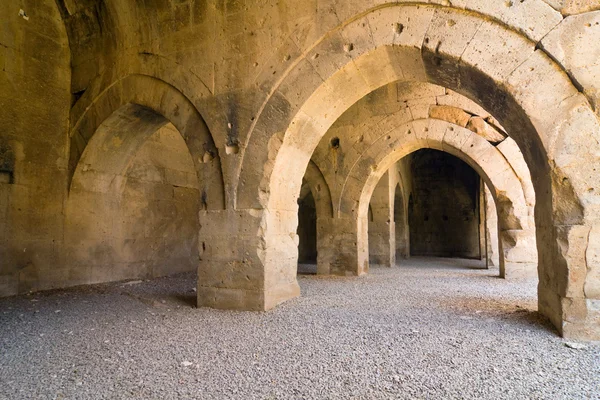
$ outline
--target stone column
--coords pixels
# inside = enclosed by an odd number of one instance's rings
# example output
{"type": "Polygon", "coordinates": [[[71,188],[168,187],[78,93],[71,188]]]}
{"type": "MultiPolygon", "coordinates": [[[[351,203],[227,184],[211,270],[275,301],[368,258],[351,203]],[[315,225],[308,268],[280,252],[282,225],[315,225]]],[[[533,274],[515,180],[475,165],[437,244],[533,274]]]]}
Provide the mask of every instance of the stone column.
{"type": "Polygon", "coordinates": [[[503,255],[500,259],[500,276],[503,278],[513,278],[536,277],[538,272],[537,269],[537,253],[535,235],[535,231],[530,229],[524,229],[522,230],[502,230],[499,232],[500,240],[500,251],[503,255]]]}
{"type": "Polygon", "coordinates": [[[368,272],[369,268],[367,246],[367,221],[363,218],[358,219],[353,216],[341,216],[343,217],[330,218],[323,222],[318,224],[318,242],[317,273],[321,275],[331,275],[354,276],[361,275],[368,272]]]}
{"type": "Polygon", "coordinates": [[[392,176],[388,171],[381,178],[374,190],[371,198],[370,205],[372,212],[372,221],[370,220],[368,224],[369,256],[370,263],[391,267],[395,265],[396,258],[395,243],[394,204],[394,184],[392,176]]]}
{"type": "Polygon", "coordinates": [[[479,221],[479,240],[480,244],[479,248],[480,252],[480,260],[487,260],[487,244],[486,226],[485,193],[485,184],[482,178],[479,178],[479,194],[478,199],[479,221]]]}
{"type": "Polygon", "coordinates": [[[600,267],[600,223],[589,226],[582,225],[552,226],[537,226],[538,240],[553,239],[559,245],[552,249],[542,248],[540,255],[540,265],[552,266],[553,269],[547,268],[539,274],[538,297],[539,311],[548,317],[560,329],[563,336],[569,338],[587,340],[600,340],[600,267]],[[561,272],[568,271],[568,275],[561,272]]]}
{"type": "Polygon", "coordinates": [[[500,264],[498,230],[498,218],[495,203],[491,193],[488,187],[484,185],[484,202],[483,207],[485,210],[485,230],[487,249],[487,254],[486,265],[488,269],[498,269],[500,264]]]}
{"type": "MultiPolygon", "coordinates": [[[[395,234],[396,262],[400,259],[408,259],[410,256],[410,231],[408,223],[408,206],[410,195],[410,179],[406,179],[410,176],[410,154],[394,165],[395,173],[395,178],[397,182],[394,187],[394,216],[395,234]]],[[[390,168],[390,173],[394,170],[390,168]]]]}
{"type": "Polygon", "coordinates": [[[274,212],[265,210],[226,210],[222,211],[200,211],[199,252],[197,303],[198,307],[206,306],[215,308],[260,311],[269,309],[284,301],[300,295],[300,291],[296,279],[297,257],[297,236],[294,231],[297,220],[297,211],[274,212]]]}
{"type": "MultiPolygon", "coordinates": [[[[394,209],[395,216],[394,220],[395,236],[396,260],[397,262],[398,258],[404,259],[408,259],[410,255],[410,243],[408,223],[407,209],[403,208],[396,209],[396,205],[394,209]]],[[[401,206],[404,204],[397,204],[401,206]]]]}
{"type": "Polygon", "coordinates": [[[538,262],[536,240],[536,229],[533,217],[533,208],[522,203],[513,201],[523,191],[520,186],[508,195],[496,196],[496,206],[498,218],[499,257],[499,270],[501,278],[512,278],[535,277],[538,273],[537,268],[538,262]]]}
{"type": "Polygon", "coordinates": [[[536,240],[536,229],[533,217],[533,210],[528,207],[525,209],[516,209],[515,203],[498,201],[496,205],[498,212],[498,230],[500,263],[499,267],[500,277],[509,279],[510,278],[536,277],[538,273],[537,267],[538,263],[538,258],[536,240]],[[514,216],[518,216],[518,218],[513,218],[510,213],[514,216]]]}

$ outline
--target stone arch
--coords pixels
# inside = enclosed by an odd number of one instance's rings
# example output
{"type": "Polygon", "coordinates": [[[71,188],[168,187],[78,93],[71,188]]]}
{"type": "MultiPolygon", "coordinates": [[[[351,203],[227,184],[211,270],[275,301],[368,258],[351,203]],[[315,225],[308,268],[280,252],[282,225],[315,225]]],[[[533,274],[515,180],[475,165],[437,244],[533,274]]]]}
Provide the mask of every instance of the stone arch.
{"type": "MultiPolygon", "coordinates": [[[[130,104],[142,106],[160,116],[174,125],[182,136],[192,157],[202,190],[202,197],[207,209],[224,209],[225,205],[224,185],[219,154],[207,126],[195,107],[183,94],[173,87],[158,79],[144,75],[128,75],[109,87],[90,106],[73,125],[70,134],[71,142],[69,160],[70,187],[80,165],[81,160],[98,129],[109,117],[123,108],[134,117],[139,108],[129,106],[130,104]]],[[[125,167],[128,159],[127,155],[135,154],[135,152],[153,132],[151,129],[161,127],[160,117],[151,123],[152,118],[139,120],[139,124],[135,124],[129,127],[145,134],[125,135],[119,139],[125,144],[118,147],[120,154],[115,153],[111,155],[112,163],[105,164],[108,168],[125,167]]]]}
{"type": "MultiPolygon", "coordinates": [[[[337,123],[329,129],[319,144],[312,156],[311,163],[318,165],[319,169],[329,173],[324,176],[326,180],[331,180],[332,194],[334,201],[334,212],[338,212],[341,199],[340,191],[343,190],[339,177],[348,175],[348,168],[361,150],[383,136],[396,127],[415,120],[426,119],[445,121],[467,129],[480,136],[498,149],[514,171],[521,185],[528,210],[533,218],[533,208],[535,204],[535,194],[528,167],[515,141],[506,135],[502,128],[497,129],[483,120],[480,116],[473,114],[476,104],[465,104],[466,98],[458,99],[444,100],[445,105],[440,106],[435,103],[430,104],[419,99],[418,104],[419,109],[428,108],[429,112],[418,111],[406,108],[400,108],[382,117],[361,121],[358,127],[352,124],[354,119],[347,120],[341,126],[337,123]],[[331,157],[327,144],[333,136],[342,144],[343,155],[331,157]],[[446,103],[464,103],[459,107],[446,103]]],[[[376,106],[386,107],[388,105],[376,103],[376,106]]],[[[419,88],[424,89],[423,84],[418,84],[419,88]]],[[[398,93],[398,102],[401,98],[398,93]]],[[[436,86],[426,84],[425,86],[436,86]]]]}
{"type": "Polygon", "coordinates": [[[521,181],[511,165],[502,152],[482,137],[469,130],[443,120],[429,119],[422,119],[409,122],[384,133],[373,141],[355,161],[345,179],[341,194],[338,199],[337,212],[342,213],[355,212],[359,202],[357,197],[351,197],[354,193],[347,194],[349,190],[354,187],[357,179],[357,174],[379,169],[379,164],[370,157],[378,150],[385,151],[387,147],[392,152],[399,145],[423,148],[431,148],[448,152],[462,159],[473,167],[483,178],[490,187],[498,189],[493,194],[495,199],[507,204],[508,209],[502,212],[505,216],[503,223],[507,229],[520,229],[529,227],[534,223],[529,219],[528,205],[521,181]],[[500,178],[506,179],[511,184],[508,188],[501,184],[500,178]],[[494,166],[495,170],[491,170],[490,166],[494,166]],[[402,135],[409,136],[405,139],[402,135]],[[482,168],[488,167],[487,171],[482,168]],[[518,209],[514,210],[515,205],[518,209]]]}
{"type": "Polygon", "coordinates": [[[65,246],[67,250],[66,261],[84,283],[92,283],[128,279],[139,279],[195,270],[198,262],[198,213],[202,205],[201,189],[191,155],[182,136],[165,117],[146,107],[129,103],[119,108],[99,126],[84,152],[73,177],[65,211],[65,246]]]}
{"type": "Polygon", "coordinates": [[[102,74],[91,80],[87,88],[71,109],[70,118],[75,126],[97,102],[102,101],[106,92],[123,80],[133,76],[151,77],[168,85],[181,93],[200,113],[212,136],[215,144],[218,148],[224,147],[225,141],[219,133],[219,125],[215,120],[224,118],[218,114],[218,109],[209,105],[207,101],[213,94],[205,82],[195,74],[185,68],[180,64],[164,56],[148,53],[124,53],[119,59],[118,64],[108,69],[102,74]]]}
{"type": "MultiPolygon", "coordinates": [[[[339,214],[350,214],[358,220],[367,218],[367,205],[380,179],[398,160],[415,151],[424,148],[431,148],[449,153],[468,163],[483,179],[491,191],[498,208],[500,236],[504,251],[500,270],[501,276],[519,276],[534,273],[537,255],[535,251],[535,231],[519,178],[501,152],[482,137],[465,128],[440,120],[429,119],[413,121],[389,131],[374,141],[360,156],[347,177],[340,200],[339,214]]],[[[360,245],[361,240],[368,240],[368,235],[357,231],[358,249],[366,249],[369,245],[360,245]]],[[[363,265],[359,254],[358,268],[363,265]]]]}
{"type": "Polygon", "coordinates": [[[310,161],[305,172],[304,178],[315,200],[318,215],[320,215],[324,218],[333,218],[333,206],[329,186],[324,178],[323,174],[319,168],[314,162],[310,161]]]}
{"type": "MultiPolygon", "coordinates": [[[[224,189],[220,158],[208,128],[192,103],[175,88],[158,79],[143,75],[128,75],[110,86],[97,97],[73,125],[70,136],[71,140],[69,174],[69,188],[65,214],[65,236],[68,253],[66,261],[83,275],[87,274],[86,282],[92,282],[157,276],[189,269],[198,261],[198,210],[223,210],[225,206],[224,189]],[[134,191],[144,193],[150,186],[153,191],[135,198],[123,196],[132,181],[128,173],[133,161],[149,139],[169,128],[174,135],[169,143],[179,160],[161,166],[164,183],[149,184],[149,179],[142,179],[134,191]],[[173,267],[157,264],[174,261],[173,267]],[[139,201],[140,207],[129,206],[139,201]],[[164,236],[169,229],[175,232],[164,236]],[[179,166],[171,170],[174,162],[179,166]]],[[[170,157],[157,154],[156,158],[170,157]]]]}
{"type": "MultiPolygon", "coordinates": [[[[600,154],[600,125],[586,99],[575,87],[561,68],[532,42],[515,31],[475,13],[444,7],[394,4],[380,7],[350,19],[311,48],[279,84],[260,114],[242,163],[237,204],[239,208],[267,208],[270,215],[286,216],[295,222],[295,200],[299,191],[302,174],[315,147],[332,123],[352,104],[371,91],[393,81],[404,80],[426,81],[450,88],[470,98],[494,115],[519,145],[531,172],[536,192],[536,219],[539,251],[539,308],[564,335],[572,336],[599,335],[593,322],[599,313],[588,307],[583,287],[588,269],[598,266],[588,264],[582,252],[576,253],[574,249],[588,248],[587,235],[600,218],[597,199],[600,174],[595,170],[600,154]],[[276,150],[262,168],[245,167],[246,162],[255,162],[253,156],[266,142],[276,150]],[[271,110],[280,109],[285,99],[289,105],[284,117],[274,119],[271,110]],[[282,140],[278,133],[285,132],[282,140]]],[[[265,237],[282,238],[289,234],[274,220],[267,216],[265,237]]],[[[290,285],[294,261],[289,267],[277,268],[277,281],[290,285]]],[[[272,253],[294,252],[286,240],[270,241],[272,253]]],[[[267,262],[264,267],[269,274],[272,267],[267,262]]]]}
{"type": "MultiPolygon", "coordinates": [[[[317,164],[322,171],[326,171],[324,177],[330,183],[337,210],[339,206],[340,193],[343,188],[343,179],[359,153],[372,142],[385,134],[393,128],[412,120],[431,118],[447,121],[470,130],[485,139],[498,149],[514,170],[521,183],[533,226],[533,209],[535,202],[535,196],[528,168],[516,143],[508,137],[504,129],[491,115],[469,99],[450,90],[428,83],[407,81],[390,84],[370,93],[352,106],[336,121],[321,140],[310,160],[317,164]],[[334,140],[337,144],[335,148],[330,145],[334,140]]],[[[374,259],[372,250],[377,249],[377,253],[385,254],[386,241],[380,242],[380,236],[374,236],[370,225],[369,230],[369,258],[374,259]],[[380,244],[373,246],[372,237],[380,244]]],[[[396,225],[396,244],[408,243],[408,234],[402,233],[403,223],[396,225]]],[[[387,234],[387,229],[382,225],[377,230],[387,234]]],[[[498,238],[497,227],[494,231],[494,237],[498,238]]],[[[405,165],[397,164],[396,167],[404,169],[405,165]]],[[[496,209],[493,204],[494,218],[496,209]]]]}

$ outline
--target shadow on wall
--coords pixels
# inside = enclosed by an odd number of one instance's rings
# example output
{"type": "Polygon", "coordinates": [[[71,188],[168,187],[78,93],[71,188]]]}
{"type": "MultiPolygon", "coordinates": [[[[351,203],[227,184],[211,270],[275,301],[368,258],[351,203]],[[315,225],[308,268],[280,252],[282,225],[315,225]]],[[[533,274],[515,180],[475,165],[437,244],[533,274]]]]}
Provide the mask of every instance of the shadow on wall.
{"type": "Polygon", "coordinates": [[[453,257],[481,259],[480,245],[479,194],[480,178],[476,171],[463,161],[447,153],[429,149],[423,149],[414,153],[411,164],[412,188],[413,192],[412,201],[409,207],[410,250],[411,256],[453,257]]]}
{"type": "Polygon", "coordinates": [[[309,190],[306,195],[298,201],[298,226],[297,233],[299,238],[298,251],[298,264],[316,264],[317,260],[317,215],[315,202],[312,194],[309,190]]]}
{"type": "Polygon", "coordinates": [[[198,217],[200,198],[197,176],[192,158],[182,137],[175,127],[164,118],[150,110],[131,105],[112,116],[100,127],[94,137],[100,141],[88,147],[73,178],[67,211],[66,235],[70,251],[68,262],[77,284],[148,278],[195,270],[198,264],[198,217]],[[118,166],[109,161],[118,152],[121,161],[125,157],[124,165],[118,166]],[[128,137],[133,134],[142,136],[141,143],[131,144],[128,137]],[[136,109],[134,114],[128,113],[128,107],[136,109]]]}

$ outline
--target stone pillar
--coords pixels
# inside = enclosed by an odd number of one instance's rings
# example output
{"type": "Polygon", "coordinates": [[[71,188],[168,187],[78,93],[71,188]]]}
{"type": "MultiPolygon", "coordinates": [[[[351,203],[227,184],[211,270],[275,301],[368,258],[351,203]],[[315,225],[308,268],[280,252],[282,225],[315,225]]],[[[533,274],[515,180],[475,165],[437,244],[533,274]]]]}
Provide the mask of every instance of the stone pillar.
{"type": "Polygon", "coordinates": [[[483,207],[485,210],[485,227],[486,243],[487,247],[486,252],[487,254],[486,265],[488,269],[498,269],[500,265],[499,247],[498,228],[498,218],[495,203],[491,193],[488,187],[484,185],[484,203],[483,207]]]}
{"type": "Polygon", "coordinates": [[[331,266],[335,259],[337,251],[334,245],[334,240],[335,230],[334,226],[336,222],[335,218],[321,216],[317,213],[317,275],[328,275],[333,274],[331,266]]]}
{"type": "Polygon", "coordinates": [[[538,273],[537,269],[538,261],[536,241],[536,229],[533,217],[533,209],[528,206],[520,206],[510,199],[516,197],[518,193],[513,193],[512,196],[497,196],[496,201],[496,206],[498,218],[498,230],[500,263],[499,267],[500,277],[505,278],[514,278],[535,277],[538,273]]]}
{"type": "Polygon", "coordinates": [[[396,259],[397,262],[398,258],[404,259],[408,259],[410,255],[410,240],[408,223],[407,208],[405,207],[403,202],[397,202],[394,207],[394,219],[395,237],[396,259]]]}
{"type": "Polygon", "coordinates": [[[538,241],[544,242],[548,239],[555,240],[558,245],[553,249],[541,248],[540,257],[540,265],[553,267],[542,269],[539,277],[538,296],[539,312],[549,317],[553,324],[559,328],[563,336],[574,339],[591,340],[600,341],[600,282],[598,278],[600,274],[600,223],[591,226],[579,225],[553,226],[537,226],[538,241]],[[567,270],[567,274],[561,273],[567,270]]]}
{"type": "Polygon", "coordinates": [[[341,216],[343,217],[330,218],[318,225],[318,243],[317,274],[326,275],[357,276],[368,272],[369,268],[367,246],[367,223],[366,218],[357,218],[353,216],[341,216]]]}
{"type": "Polygon", "coordinates": [[[368,222],[369,259],[370,263],[391,267],[395,265],[396,258],[395,241],[394,206],[394,191],[395,185],[391,174],[387,171],[381,178],[374,190],[371,198],[370,205],[372,212],[372,221],[368,222]]]}
{"type": "Polygon", "coordinates": [[[500,262],[500,276],[503,278],[514,278],[537,277],[537,254],[535,236],[534,230],[501,230],[499,233],[500,239],[499,244],[502,255],[500,262]]]}
{"type": "Polygon", "coordinates": [[[478,204],[479,216],[479,255],[481,260],[487,260],[487,240],[486,230],[485,189],[485,185],[484,181],[480,177],[479,182],[478,204]]]}
{"type": "MultiPolygon", "coordinates": [[[[404,259],[408,259],[410,255],[410,246],[407,222],[407,218],[406,216],[400,221],[396,218],[394,222],[395,230],[395,236],[396,258],[397,263],[398,258],[404,259]]],[[[398,212],[405,213],[405,210],[401,210],[398,212]]]]}
{"type": "Polygon", "coordinates": [[[299,296],[300,292],[296,279],[297,259],[297,236],[294,231],[297,220],[297,210],[281,212],[262,210],[225,210],[221,211],[200,211],[199,253],[197,305],[223,309],[262,311],[267,310],[288,299],[299,296]]]}
{"type": "Polygon", "coordinates": [[[396,262],[400,259],[408,259],[410,256],[410,231],[408,223],[408,207],[410,195],[410,179],[406,178],[411,176],[410,167],[410,155],[405,157],[394,166],[397,183],[394,190],[394,218],[395,232],[396,262]]]}

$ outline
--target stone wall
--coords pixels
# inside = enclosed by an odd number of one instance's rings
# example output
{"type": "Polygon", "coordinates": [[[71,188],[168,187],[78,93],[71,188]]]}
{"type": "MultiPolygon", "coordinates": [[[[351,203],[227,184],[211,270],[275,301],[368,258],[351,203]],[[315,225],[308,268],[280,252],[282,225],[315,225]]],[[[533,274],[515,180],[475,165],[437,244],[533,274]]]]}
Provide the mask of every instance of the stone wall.
{"type": "MultiPolygon", "coordinates": [[[[527,163],[536,192],[536,218],[540,276],[540,310],[566,335],[598,338],[598,251],[593,240],[600,224],[598,158],[598,50],[599,4],[595,1],[531,0],[520,2],[476,1],[366,2],[315,1],[209,2],[188,0],[156,2],[73,0],[23,2],[5,2],[0,9],[5,28],[0,33],[0,122],[0,183],[0,238],[2,295],[48,288],[81,281],[80,270],[71,268],[65,259],[74,250],[63,225],[69,218],[69,190],[101,123],[130,102],[148,108],[177,126],[190,152],[199,181],[202,231],[208,231],[204,247],[222,248],[231,239],[244,250],[204,252],[199,269],[206,285],[199,292],[199,304],[263,310],[299,293],[293,273],[297,260],[297,200],[303,174],[317,144],[339,117],[365,95],[396,81],[436,84],[445,92],[425,91],[406,105],[412,119],[432,117],[420,98],[443,98],[459,91],[493,118],[484,122],[501,130],[488,131],[480,119],[454,120],[484,134],[503,132],[514,140],[527,163]]],[[[353,231],[367,232],[361,221],[343,220],[353,231]]],[[[332,199],[342,189],[330,184],[332,199]]],[[[336,202],[333,216],[341,209],[336,202]]],[[[87,259],[94,259],[93,246],[87,259]]]]}
{"type": "Polygon", "coordinates": [[[2,22],[0,32],[0,295],[4,296],[53,287],[61,287],[66,277],[63,243],[64,208],[66,195],[67,169],[67,134],[69,127],[69,110],[72,100],[70,90],[71,78],[69,42],[62,18],[54,0],[29,0],[19,2],[5,1],[0,4],[0,18],[2,22]]]}
{"type": "Polygon", "coordinates": [[[411,170],[413,192],[409,206],[410,254],[414,256],[436,256],[447,257],[480,258],[479,217],[479,176],[474,170],[461,160],[445,153],[433,150],[420,150],[413,154],[411,170]]]}
{"type": "MultiPolygon", "coordinates": [[[[126,173],[127,182],[123,191],[119,213],[122,226],[122,235],[119,239],[121,245],[122,263],[119,269],[132,271],[135,278],[161,276],[181,272],[194,271],[197,267],[199,256],[198,234],[199,230],[198,217],[200,198],[197,178],[191,157],[179,132],[169,124],[159,130],[146,142],[133,159],[126,173]]],[[[114,273],[104,279],[114,279],[119,273],[114,273]]]]}
{"type": "Polygon", "coordinates": [[[179,132],[169,123],[154,132],[131,156],[131,160],[119,174],[113,175],[99,168],[93,161],[86,171],[79,171],[69,195],[65,232],[70,250],[67,254],[66,264],[78,273],[72,275],[69,284],[77,284],[115,280],[146,278],[193,270],[198,266],[198,215],[200,200],[197,177],[189,152],[179,132]]]}

